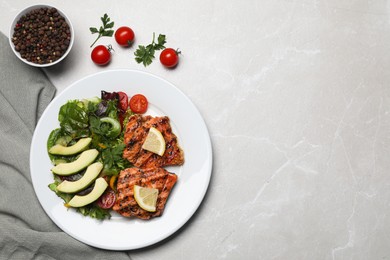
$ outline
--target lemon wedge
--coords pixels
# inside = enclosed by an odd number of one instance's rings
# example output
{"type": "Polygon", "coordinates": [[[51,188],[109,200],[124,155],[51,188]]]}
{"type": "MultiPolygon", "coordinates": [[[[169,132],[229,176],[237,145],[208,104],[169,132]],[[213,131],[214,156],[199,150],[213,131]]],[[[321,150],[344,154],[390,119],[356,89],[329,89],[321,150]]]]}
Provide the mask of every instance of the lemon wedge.
{"type": "Polygon", "coordinates": [[[156,211],[156,207],[158,194],[159,193],[158,189],[142,187],[137,185],[134,185],[134,197],[139,206],[143,209],[149,212],[154,212],[156,211]]]}
{"type": "Polygon", "coordinates": [[[159,130],[153,127],[151,127],[145,140],[142,146],[142,148],[148,151],[152,152],[161,156],[164,154],[166,146],[164,138],[159,130]]]}

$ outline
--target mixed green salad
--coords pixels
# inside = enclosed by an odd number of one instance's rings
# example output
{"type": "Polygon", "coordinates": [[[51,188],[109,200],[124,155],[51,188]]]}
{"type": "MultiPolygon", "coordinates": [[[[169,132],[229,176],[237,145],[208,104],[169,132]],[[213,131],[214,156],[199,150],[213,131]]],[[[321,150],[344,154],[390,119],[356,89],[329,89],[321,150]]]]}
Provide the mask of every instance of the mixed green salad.
{"type": "MultiPolygon", "coordinates": [[[[112,185],[120,171],[131,166],[127,160],[122,158],[122,156],[125,145],[123,141],[124,135],[122,130],[128,119],[134,113],[130,108],[128,104],[128,96],[123,92],[111,92],[101,91],[101,97],[95,97],[87,99],[75,100],[70,100],[65,104],[60,107],[58,119],[60,127],[51,131],[47,141],[47,147],[48,151],[55,145],[59,145],[67,147],[74,145],[81,139],[87,137],[92,139],[89,145],[88,149],[96,149],[100,153],[95,161],[104,164],[98,177],[103,177],[107,182],[111,184],[99,200],[87,205],[80,207],[76,207],[77,212],[89,217],[100,219],[110,218],[110,209],[115,199],[108,199],[103,196],[115,194],[112,190],[116,188],[112,185]]],[[[64,200],[65,206],[67,206],[70,200],[76,195],[82,196],[88,194],[93,188],[94,183],[76,193],[68,193],[60,192],[57,188],[63,181],[77,181],[84,175],[85,169],[74,174],[63,176],[53,173],[54,182],[48,187],[64,200]]],[[[47,152],[51,161],[55,166],[61,163],[67,163],[74,162],[81,154],[65,155],[54,154],[47,152]]]]}

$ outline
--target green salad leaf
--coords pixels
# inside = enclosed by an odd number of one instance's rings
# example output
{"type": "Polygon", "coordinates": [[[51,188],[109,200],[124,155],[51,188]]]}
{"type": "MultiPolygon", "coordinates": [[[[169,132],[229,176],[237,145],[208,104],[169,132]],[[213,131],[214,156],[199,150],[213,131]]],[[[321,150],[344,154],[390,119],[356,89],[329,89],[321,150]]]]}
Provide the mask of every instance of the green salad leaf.
{"type": "MultiPolygon", "coordinates": [[[[52,131],[49,136],[47,142],[47,151],[49,151],[54,145],[59,144],[65,146],[73,144],[75,141],[66,133],[60,128],[57,128],[52,131]]],[[[48,153],[50,159],[53,164],[56,165],[61,162],[70,162],[76,159],[77,155],[69,156],[59,155],[55,155],[48,153]]]]}
{"type": "Polygon", "coordinates": [[[73,195],[71,194],[63,193],[57,190],[57,187],[60,183],[61,182],[58,177],[56,179],[55,177],[55,182],[50,184],[49,185],[50,190],[54,191],[58,197],[60,197],[66,203],[67,203],[72,199],[73,195]]]}
{"type": "Polygon", "coordinates": [[[120,171],[131,166],[130,162],[122,157],[123,151],[125,148],[125,144],[121,143],[118,143],[118,144],[112,147],[104,149],[102,152],[102,158],[104,167],[103,172],[104,174],[109,175],[118,175],[120,171]]]}
{"type": "Polygon", "coordinates": [[[109,210],[103,209],[98,206],[94,205],[95,204],[91,204],[86,206],[77,208],[77,212],[79,212],[85,216],[89,216],[93,218],[95,218],[99,220],[110,219],[111,217],[109,210]]]}
{"type": "Polygon", "coordinates": [[[73,138],[85,137],[89,135],[89,120],[88,115],[82,103],[76,100],[72,100],[74,101],[69,101],[61,107],[59,112],[58,119],[60,123],[61,129],[67,133],[73,138]]]}
{"type": "MultiPolygon", "coordinates": [[[[89,148],[96,148],[99,152],[99,157],[96,159],[104,164],[101,176],[107,176],[118,175],[121,170],[131,167],[130,162],[122,157],[125,146],[123,140],[124,136],[119,118],[118,99],[104,100],[97,97],[79,100],[71,100],[61,106],[58,115],[58,119],[60,127],[53,130],[50,134],[47,141],[47,150],[57,144],[65,146],[73,145],[79,139],[85,137],[91,137],[92,141],[89,148]]],[[[111,217],[109,210],[100,208],[95,202],[83,207],[76,208],[77,212],[90,217],[102,220],[111,217]]],[[[54,182],[48,185],[51,190],[67,204],[75,194],[70,194],[59,192],[56,187],[64,180],[53,173],[54,182]]],[[[48,153],[52,163],[56,165],[60,162],[70,162],[76,160],[79,154],[67,156],[61,155],[53,155],[48,153]]],[[[73,175],[66,176],[75,180],[82,177],[84,173],[81,171],[73,175]]],[[[128,111],[121,115],[121,119],[127,122],[132,113],[128,111]]]]}

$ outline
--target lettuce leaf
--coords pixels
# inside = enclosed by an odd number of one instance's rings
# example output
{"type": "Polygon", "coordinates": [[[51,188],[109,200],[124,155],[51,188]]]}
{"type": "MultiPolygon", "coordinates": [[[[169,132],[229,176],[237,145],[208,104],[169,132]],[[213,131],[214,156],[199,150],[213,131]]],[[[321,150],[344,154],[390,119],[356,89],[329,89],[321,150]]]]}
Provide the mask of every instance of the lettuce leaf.
{"type": "Polygon", "coordinates": [[[89,135],[89,119],[87,111],[88,110],[84,108],[83,104],[76,100],[72,100],[61,106],[59,113],[58,118],[61,128],[73,138],[78,138],[85,137],[89,135]]]}

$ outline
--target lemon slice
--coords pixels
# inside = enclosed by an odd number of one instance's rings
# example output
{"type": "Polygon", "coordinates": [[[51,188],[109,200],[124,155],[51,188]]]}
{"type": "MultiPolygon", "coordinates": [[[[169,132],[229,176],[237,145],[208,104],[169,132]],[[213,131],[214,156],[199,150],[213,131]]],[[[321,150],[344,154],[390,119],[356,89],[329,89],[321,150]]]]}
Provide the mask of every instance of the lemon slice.
{"type": "Polygon", "coordinates": [[[134,197],[139,206],[143,209],[149,212],[155,212],[156,210],[156,206],[158,194],[158,189],[152,188],[147,188],[136,185],[134,185],[134,197]]]}
{"type": "Polygon", "coordinates": [[[145,140],[142,146],[142,148],[148,151],[152,152],[161,156],[164,154],[166,145],[165,142],[164,138],[159,130],[153,127],[151,127],[145,140]]]}

